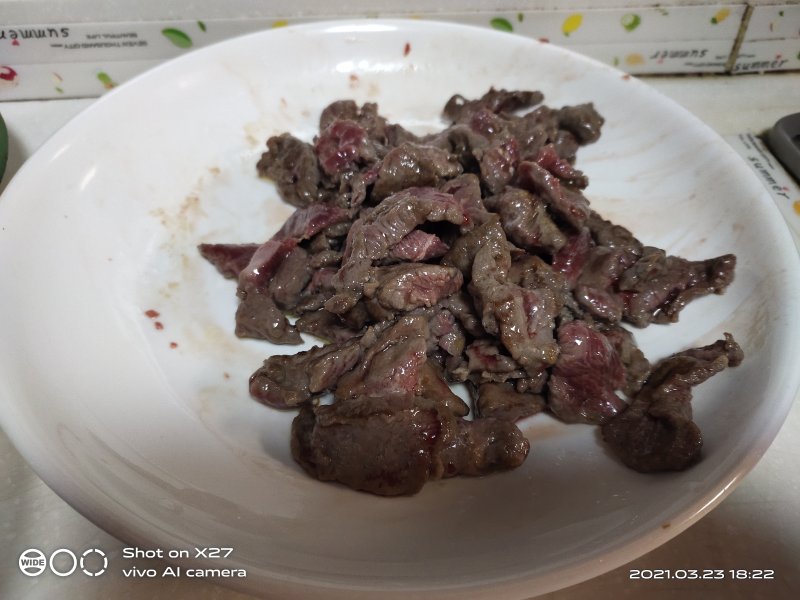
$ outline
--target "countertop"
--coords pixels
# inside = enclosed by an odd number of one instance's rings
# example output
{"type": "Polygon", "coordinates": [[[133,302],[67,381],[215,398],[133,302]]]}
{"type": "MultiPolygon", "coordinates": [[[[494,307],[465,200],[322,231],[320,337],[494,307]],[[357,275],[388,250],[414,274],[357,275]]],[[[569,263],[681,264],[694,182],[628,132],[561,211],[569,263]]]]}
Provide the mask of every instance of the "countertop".
{"type": "MultiPolygon", "coordinates": [[[[668,543],[622,567],[584,583],[540,597],[549,600],[577,600],[621,598],[668,599],[680,594],[682,598],[725,599],[800,598],[800,434],[800,404],[796,401],[780,433],[763,458],[733,493],[708,515],[668,543]],[[741,581],[730,576],[712,581],[632,580],[631,570],[673,569],[773,569],[773,581],[741,581]]],[[[123,544],[91,523],[58,497],[32,470],[0,430],[0,599],[78,598],[232,600],[245,600],[251,597],[202,580],[181,579],[134,580],[111,568],[100,577],[58,577],[49,572],[37,577],[23,576],[18,566],[19,555],[28,548],[102,548],[112,561],[121,557],[123,544]]],[[[724,136],[746,132],[759,133],[772,126],[780,117],[800,111],[800,73],[765,75],[654,77],[645,81],[683,106],[724,136]]],[[[87,99],[0,103],[10,134],[10,158],[3,185],[48,136],[95,100],[87,99]]]]}

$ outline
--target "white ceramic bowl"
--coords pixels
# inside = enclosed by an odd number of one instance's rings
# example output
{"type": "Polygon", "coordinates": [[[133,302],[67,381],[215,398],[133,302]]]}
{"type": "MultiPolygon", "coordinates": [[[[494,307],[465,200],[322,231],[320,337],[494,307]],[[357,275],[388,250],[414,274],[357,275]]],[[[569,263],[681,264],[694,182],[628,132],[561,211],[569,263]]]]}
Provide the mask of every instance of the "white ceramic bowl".
{"type": "Polygon", "coordinates": [[[509,34],[438,23],[371,21],[304,26],[255,34],[194,52],[160,67],[111,92],[58,132],[18,173],[0,202],[0,332],[1,425],[44,480],[82,513],[123,540],[149,548],[232,547],[230,558],[200,564],[247,568],[247,579],[226,582],[279,598],[466,597],[519,598],[567,586],[623,564],[679,533],[719,502],[757,461],[779,429],[798,385],[798,258],[785,224],[758,181],[738,157],[702,123],[637,80],[559,48],[509,34]],[[439,125],[440,109],[451,94],[479,95],[492,86],[543,90],[551,107],[592,101],[607,120],[601,140],[579,153],[579,165],[591,178],[587,194],[600,213],[632,229],[644,241],[694,259],[735,252],[739,259],[735,283],[724,296],[707,297],[685,309],[678,324],[636,331],[643,350],[652,360],[732,331],[747,353],[745,364],[717,376],[696,390],[694,408],[706,442],[703,462],[684,473],[648,476],[629,471],[605,452],[593,427],[561,425],[543,414],[522,425],[532,444],[532,453],[520,469],[491,477],[433,482],[415,497],[385,499],[309,479],[291,459],[287,445],[292,415],[267,409],[248,398],[246,379],[273,347],[233,337],[234,290],[194,250],[201,241],[264,241],[290,213],[270,185],[256,177],[254,165],[269,135],[289,130],[310,139],[320,110],[333,99],[375,100],[388,118],[422,131],[439,125]]]}

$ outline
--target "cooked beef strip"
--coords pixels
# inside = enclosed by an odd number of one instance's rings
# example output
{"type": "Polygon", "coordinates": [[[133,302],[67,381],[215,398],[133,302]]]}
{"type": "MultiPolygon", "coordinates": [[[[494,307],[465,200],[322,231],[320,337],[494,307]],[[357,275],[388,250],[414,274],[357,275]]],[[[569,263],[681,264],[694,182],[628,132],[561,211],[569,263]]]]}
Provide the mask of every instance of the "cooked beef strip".
{"type": "Polygon", "coordinates": [[[545,400],[541,395],[517,392],[512,383],[487,383],[480,384],[475,394],[476,413],[479,418],[485,418],[490,417],[505,421],[514,422],[541,412],[545,407],[545,400]]]}
{"type": "Polygon", "coordinates": [[[458,176],[463,171],[454,156],[447,152],[434,147],[415,144],[407,142],[389,151],[382,161],[372,193],[372,197],[377,200],[381,200],[395,193],[400,192],[410,187],[436,187],[445,180],[458,176]]]}
{"type": "Polygon", "coordinates": [[[519,465],[528,453],[529,443],[513,424],[487,419],[479,424],[459,419],[467,411],[462,401],[454,396],[424,354],[428,324],[423,317],[407,316],[382,332],[366,350],[361,364],[339,378],[334,405],[305,406],[292,424],[292,455],[312,475],[322,480],[342,482],[352,488],[383,495],[415,494],[428,480],[460,474],[478,475],[519,465]]]}
{"type": "Polygon", "coordinates": [[[292,356],[272,356],[251,376],[250,389],[255,399],[278,408],[303,407],[293,425],[292,450],[297,461],[312,475],[387,496],[415,492],[428,480],[460,474],[475,475],[518,465],[528,452],[528,443],[512,422],[546,406],[563,420],[603,423],[626,460],[658,467],[658,460],[677,465],[689,455],[700,437],[681,391],[665,402],[660,395],[717,368],[721,351],[733,366],[742,356],[732,340],[682,353],[671,364],[677,374],[654,372],[620,320],[639,325],[674,321],[683,305],[700,295],[723,292],[732,280],[735,258],[729,255],[695,263],[644,245],[626,229],[608,222],[591,209],[583,192],[588,178],[573,165],[578,147],[596,141],[604,121],[591,104],[553,109],[543,105],[540,93],[492,90],[476,101],[453,96],[444,111],[453,124],[441,132],[419,137],[379,116],[376,104],[339,101],[323,109],[313,146],[287,134],[271,137],[257,167],[260,174],[273,179],[283,199],[299,208],[272,238],[263,244],[201,244],[199,250],[224,276],[238,280],[237,335],[267,339],[276,343],[300,343],[300,331],[330,340],[331,344],[292,356]],[[475,422],[462,419],[469,410],[445,382],[465,382],[477,394],[475,422]],[[678,457],[639,457],[647,443],[678,457]],[[320,395],[333,392],[334,404],[319,406],[320,395]],[[675,422],[681,431],[670,438],[668,430],[675,422]],[[299,317],[293,327],[283,310],[299,317]],[[635,398],[628,407],[619,395],[635,398]]]}
{"type": "Polygon", "coordinates": [[[216,267],[219,272],[226,278],[231,279],[237,279],[241,271],[246,268],[260,244],[209,244],[200,244],[198,248],[202,256],[216,267]]]}
{"type": "Polygon", "coordinates": [[[561,301],[549,288],[531,289],[505,282],[511,264],[510,255],[507,249],[485,245],[477,253],[473,261],[471,289],[480,305],[483,327],[488,333],[497,335],[512,357],[533,377],[549,366],[554,364],[558,355],[558,346],[553,338],[554,320],[561,308],[561,301]]]}
{"type": "Polygon", "coordinates": [[[593,327],[603,334],[613,346],[624,367],[625,373],[625,384],[622,389],[627,396],[632,397],[640,390],[651,370],[651,365],[642,352],[637,346],[631,333],[619,325],[596,322],[593,327]]]}
{"type": "Polygon", "coordinates": [[[456,417],[427,397],[411,396],[402,408],[388,407],[382,399],[363,398],[322,406],[304,406],[292,424],[292,452],[295,459],[309,474],[323,481],[338,481],[353,489],[365,491],[384,496],[410,495],[418,492],[428,480],[461,475],[476,476],[519,466],[527,455],[530,444],[513,424],[488,418],[470,422],[456,417]]]}
{"type": "Polygon", "coordinates": [[[654,368],[643,387],[626,409],[601,428],[603,439],[624,464],[637,471],[646,472],[683,470],[699,460],[703,441],[699,428],[692,420],[692,388],[729,366],[737,366],[743,359],[743,352],[731,335],[726,333],[725,338],[707,346],[677,353],[659,362],[654,368]]]}
{"type": "Polygon", "coordinates": [[[459,290],[463,283],[463,276],[457,268],[438,265],[421,263],[404,263],[397,265],[373,269],[370,281],[364,284],[363,290],[365,298],[374,298],[384,308],[394,311],[407,311],[423,306],[430,307],[459,290]]]}
{"type": "Polygon", "coordinates": [[[615,393],[625,385],[625,372],[623,364],[612,343],[601,333],[593,329],[585,322],[574,320],[559,326],[558,331],[559,356],[548,381],[548,404],[550,411],[563,421],[568,423],[579,422],[597,424],[604,423],[625,408],[626,403],[615,393]]]}
{"type": "Polygon", "coordinates": [[[304,207],[320,200],[324,196],[322,182],[322,175],[319,169],[317,157],[312,146],[286,133],[279,136],[271,137],[267,142],[268,151],[263,154],[257,165],[257,170],[260,175],[268,177],[274,181],[280,194],[284,201],[295,206],[304,207]]]}
{"type": "Polygon", "coordinates": [[[277,306],[283,310],[292,309],[299,303],[301,294],[311,280],[312,276],[312,269],[309,263],[309,255],[303,248],[298,246],[292,249],[286,256],[277,269],[269,284],[269,289],[277,306]]]}
{"type": "Polygon", "coordinates": [[[335,181],[344,173],[353,171],[360,166],[373,164],[379,159],[373,145],[368,138],[367,131],[353,121],[344,119],[337,119],[325,128],[316,140],[314,147],[321,169],[335,181]]]}
{"type": "Polygon", "coordinates": [[[487,109],[494,113],[509,113],[534,106],[544,101],[544,97],[539,91],[508,91],[503,89],[497,90],[492,88],[478,100],[468,100],[460,95],[455,95],[449,99],[444,108],[444,117],[455,123],[468,117],[479,109],[487,109]]]}
{"type": "Polygon", "coordinates": [[[442,265],[455,267],[461,271],[465,281],[471,280],[474,260],[478,251],[485,246],[491,247],[494,255],[501,256],[505,252],[508,256],[508,262],[510,267],[510,255],[507,248],[508,244],[498,216],[492,215],[485,223],[465,233],[453,241],[448,252],[443,257],[441,261],[442,265]]]}
{"type": "Polygon", "coordinates": [[[600,137],[600,131],[605,119],[596,111],[592,103],[588,103],[575,106],[562,107],[557,113],[558,122],[560,127],[569,131],[583,144],[594,142],[600,137]]]}
{"type": "Polygon", "coordinates": [[[457,203],[460,205],[468,221],[477,227],[483,224],[491,217],[491,213],[487,210],[482,199],[480,180],[474,173],[466,173],[444,182],[439,188],[444,193],[452,194],[457,203]]]}
{"type": "Polygon", "coordinates": [[[271,239],[276,240],[281,240],[292,237],[298,241],[312,238],[319,233],[324,231],[333,225],[344,223],[349,227],[349,212],[339,207],[320,202],[296,210],[287,220],[280,229],[271,239]]]}
{"type": "Polygon", "coordinates": [[[427,221],[448,221],[459,226],[469,226],[463,211],[452,195],[443,193],[431,188],[412,188],[397,193],[386,199],[367,215],[356,220],[351,227],[348,235],[341,267],[334,281],[337,294],[326,303],[326,309],[337,314],[343,314],[355,305],[363,293],[363,287],[370,277],[371,268],[374,262],[388,255],[391,247],[398,243],[416,227],[427,221]]]}
{"type": "Polygon", "coordinates": [[[324,346],[316,346],[308,350],[292,355],[274,355],[265,360],[263,365],[251,375],[249,385],[250,395],[258,401],[274,408],[288,408],[295,407],[310,400],[315,396],[333,389],[342,375],[355,367],[363,353],[362,338],[354,338],[346,341],[331,343],[324,346]]]}
{"type": "Polygon", "coordinates": [[[556,254],[566,243],[567,239],[548,214],[545,203],[534,195],[520,188],[508,187],[503,193],[495,196],[488,196],[484,201],[487,208],[499,214],[503,229],[509,240],[519,247],[533,252],[544,251],[550,254],[556,254]]]}
{"type": "Polygon", "coordinates": [[[253,289],[245,294],[241,299],[235,315],[235,333],[236,337],[262,339],[278,344],[299,344],[302,340],[299,334],[287,320],[284,314],[277,306],[268,290],[253,289]]]}
{"type": "Polygon", "coordinates": [[[564,183],[557,176],[535,162],[529,161],[522,161],[518,169],[519,175],[518,182],[519,186],[540,196],[554,213],[576,229],[580,229],[588,219],[590,211],[588,199],[578,190],[564,183]]]}
{"type": "Polygon", "coordinates": [[[669,256],[662,250],[646,246],[641,257],[628,269],[623,273],[616,285],[625,303],[624,316],[627,321],[642,328],[650,323],[666,323],[678,321],[679,312],[692,300],[712,293],[719,294],[724,292],[733,280],[736,257],[730,254],[706,260],[690,261],[679,257],[669,256]]]}
{"type": "Polygon", "coordinates": [[[448,245],[441,240],[437,235],[425,232],[421,230],[415,229],[405,236],[396,244],[391,247],[390,252],[391,257],[401,260],[421,262],[440,257],[447,253],[449,249],[448,245]]]}

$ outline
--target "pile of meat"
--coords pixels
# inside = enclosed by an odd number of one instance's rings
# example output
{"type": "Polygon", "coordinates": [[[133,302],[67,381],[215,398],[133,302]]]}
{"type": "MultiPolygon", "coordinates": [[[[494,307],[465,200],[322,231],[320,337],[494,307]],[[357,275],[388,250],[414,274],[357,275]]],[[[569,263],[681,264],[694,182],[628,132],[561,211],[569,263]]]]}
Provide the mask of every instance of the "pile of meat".
{"type": "Polygon", "coordinates": [[[691,416],[691,387],[743,359],[742,351],[730,335],[706,347],[684,351],[651,366],[622,322],[638,327],[674,322],[687,302],[710,293],[721,294],[732,281],[736,261],[733,254],[692,262],[645,244],[594,212],[583,192],[588,178],[574,166],[577,148],[597,140],[604,120],[590,104],[553,109],[543,105],[540,92],[492,90],[476,101],[454,95],[443,109],[450,126],[438,133],[419,137],[378,115],[376,104],[337,101],[322,110],[319,135],[309,144],[287,133],[269,139],[257,172],[275,182],[283,199],[298,208],[279,231],[263,244],[202,244],[199,251],[224,275],[239,282],[236,335],[296,345],[304,332],[327,342],[302,353],[269,356],[250,378],[250,395],[270,407],[300,410],[293,422],[291,444],[294,458],[312,477],[383,495],[415,494],[429,480],[458,475],[480,475],[519,466],[527,456],[530,444],[515,423],[542,410],[565,422],[599,424],[605,441],[622,462],[639,471],[681,470],[698,460],[703,439],[691,416]],[[465,383],[471,395],[471,407],[451,391],[450,383],[465,383]]]}

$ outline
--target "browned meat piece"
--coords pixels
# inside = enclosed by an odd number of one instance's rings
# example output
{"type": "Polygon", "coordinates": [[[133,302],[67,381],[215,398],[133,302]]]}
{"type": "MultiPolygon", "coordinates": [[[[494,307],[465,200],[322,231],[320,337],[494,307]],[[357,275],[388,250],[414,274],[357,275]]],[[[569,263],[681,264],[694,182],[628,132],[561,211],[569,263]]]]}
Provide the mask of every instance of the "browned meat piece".
{"type": "MultiPolygon", "coordinates": [[[[546,144],[557,140],[559,133],[556,111],[546,106],[540,105],[529,112],[517,118],[508,121],[507,127],[517,141],[519,150],[520,160],[534,160],[540,148],[546,144]]],[[[559,156],[566,158],[570,157],[559,152],[559,156]]],[[[574,156],[574,148],[569,148],[572,152],[571,156],[574,156]]]]}
{"type": "Polygon", "coordinates": [[[622,318],[625,310],[624,299],[612,288],[621,275],[637,257],[629,255],[624,249],[617,249],[600,246],[595,246],[588,250],[587,257],[576,283],[574,290],[574,296],[579,305],[589,314],[596,318],[613,323],[619,322],[622,318]]]}
{"type": "Polygon", "coordinates": [[[550,217],[547,212],[545,203],[532,194],[519,188],[508,187],[501,195],[487,197],[484,202],[489,209],[499,214],[504,232],[510,241],[520,248],[535,252],[543,250],[550,254],[556,254],[566,243],[567,239],[550,217]]]}
{"type": "Polygon", "coordinates": [[[590,233],[588,229],[582,228],[578,233],[568,237],[567,242],[554,256],[552,263],[553,270],[561,274],[565,277],[569,289],[573,289],[582,273],[592,247],[592,242],[590,233]]]}
{"type": "Polygon", "coordinates": [[[238,277],[239,289],[245,291],[266,287],[283,261],[297,246],[297,240],[293,238],[287,238],[280,240],[269,240],[258,247],[253,254],[245,268],[241,270],[238,277]]]}
{"type": "Polygon", "coordinates": [[[599,424],[607,421],[625,408],[626,404],[615,392],[625,385],[625,372],[622,362],[613,345],[602,333],[594,330],[583,321],[573,320],[560,326],[558,330],[559,356],[548,382],[548,407],[561,420],[569,423],[578,422],[599,424]]]}
{"type": "Polygon", "coordinates": [[[421,316],[407,316],[379,334],[373,343],[365,344],[364,360],[352,370],[340,377],[333,404],[303,408],[293,424],[292,441],[293,457],[312,475],[322,480],[342,482],[350,487],[382,495],[414,494],[429,480],[458,474],[477,475],[516,466],[524,460],[529,448],[528,442],[513,424],[487,419],[480,425],[458,418],[466,412],[466,406],[449,389],[425,355],[427,320],[421,316]]]}
{"type": "Polygon", "coordinates": [[[465,225],[465,214],[452,195],[442,193],[432,188],[411,188],[388,197],[367,215],[355,221],[348,235],[341,267],[334,281],[337,294],[326,303],[326,308],[333,313],[342,314],[353,308],[363,294],[363,286],[369,279],[373,262],[388,256],[391,247],[398,243],[416,227],[427,221],[435,222],[447,221],[459,226],[465,225]]]}
{"type": "Polygon", "coordinates": [[[462,173],[462,169],[454,156],[447,152],[434,147],[408,143],[402,145],[389,151],[381,163],[372,193],[373,198],[380,200],[410,187],[436,187],[446,179],[450,179],[462,173]]]}
{"type": "Polygon", "coordinates": [[[360,335],[361,331],[352,329],[342,322],[339,316],[333,314],[322,308],[316,310],[307,312],[297,319],[295,326],[298,331],[311,334],[323,340],[330,342],[337,342],[349,340],[360,335]]]}
{"type": "Polygon", "coordinates": [[[366,347],[363,359],[356,368],[342,377],[336,389],[335,396],[337,400],[345,400],[358,397],[381,397],[388,399],[416,394],[421,391],[420,385],[420,370],[427,361],[426,349],[429,330],[424,316],[405,316],[387,329],[366,347]]]}
{"type": "Polygon", "coordinates": [[[271,240],[282,240],[288,238],[294,238],[299,241],[311,238],[333,225],[341,223],[349,223],[350,219],[348,212],[342,208],[323,203],[316,203],[306,207],[297,209],[287,220],[278,232],[273,236],[271,240]]]}
{"type": "Polygon", "coordinates": [[[588,185],[588,179],[582,172],[578,170],[569,162],[558,155],[555,148],[552,144],[548,144],[539,149],[534,160],[537,164],[557,177],[565,184],[576,188],[583,189],[588,185]]]}
{"type": "Polygon", "coordinates": [[[580,191],[562,183],[558,177],[535,162],[529,161],[522,161],[519,166],[519,186],[540,196],[552,211],[576,229],[580,229],[585,223],[589,216],[590,210],[588,201],[580,191]]]}
{"type": "Polygon", "coordinates": [[[439,237],[434,234],[427,233],[421,230],[416,229],[401,239],[398,243],[391,247],[390,256],[397,259],[409,261],[420,262],[443,256],[449,249],[448,245],[443,242],[439,237]]]}
{"type": "Polygon", "coordinates": [[[477,416],[481,418],[488,417],[510,422],[514,422],[541,412],[545,407],[545,401],[541,395],[526,393],[519,393],[511,383],[487,383],[480,384],[477,391],[476,406],[477,416]]]}
{"type": "Polygon", "coordinates": [[[453,122],[462,120],[478,110],[486,109],[494,113],[508,113],[535,106],[544,100],[544,96],[539,91],[518,91],[496,90],[492,88],[478,100],[468,100],[460,95],[455,95],[449,99],[444,108],[444,114],[446,118],[453,122]]]}
{"type": "Polygon", "coordinates": [[[298,246],[291,250],[278,267],[269,284],[269,289],[273,299],[278,307],[284,310],[292,309],[299,303],[301,294],[312,278],[312,270],[309,264],[309,255],[303,248],[298,246]]]}
{"type": "Polygon", "coordinates": [[[239,274],[249,263],[253,255],[258,248],[260,244],[200,244],[198,248],[202,256],[216,267],[219,272],[226,278],[231,279],[238,279],[239,274]]]}
{"type": "Polygon", "coordinates": [[[304,207],[321,199],[322,177],[318,164],[317,157],[312,146],[294,137],[287,133],[270,138],[267,143],[268,151],[263,154],[257,165],[258,174],[269,178],[274,181],[282,198],[288,203],[300,207],[304,207]]]}
{"type": "Polygon", "coordinates": [[[317,154],[319,164],[323,171],[335,180],[344,173],[375,163],[379,159],[374,147],[368,138],[367,131],[351,120],[335,120],[321,132],[315,143],[314,149],[317,154]]]}
{"type": "Polygon", "coordinates": [[[292,452],[295,459],[313,476],[323,481],[338,481],[351,488],[385,496],[409,495],[418,492],[427,481],[460,474],[476,476],[519,466],[527,455],[529,443],[513,424],[491,419],[482,419],[472,422],[456,418],[434,402],[424,397],[412,397],[399,411],[379,400],[367,398],[325,406],[303,407],[293,423],[292,432],[292,452]]]}
{"type": "Polygon", "coordinates": [[[520,376],[524,373],[519,364],[510,356],[502,352],[500,346],[485,338],[476,340],[467,346],[465,351],[468,361],[467,368],[470,373],[477,374],[477,381],[503,381],[520,376]]]}
{"type": "Polygon", "coordinates": [[[482,198],[482,194],[480,184],[480,180],[474,173],[465,173],[453,179],[448,180],[441,185],[439,189],[445,193],[452,194],[457,203],[461,206],[468,222],[473,226],[479,226],[486,222],[492,215],[487,211],[482,198]]]}
{"type": "Polygon", "coordinates": [[[520,465],[528,451],[528,443],[513,422],[546,408],[563,421],[602,424],[604,439],[625,463],[643,471],[682,468],[699,457],[701,434],[691,419],[691,386],[743,357],[732,338],[670,357],[653,370],[621,320],[640,326],[674,321],[685,304],[702,295],[723,292],[732,281],[736,257],[728,255],[692,262],[643,245],[629,230],[605,220],[592,210],[583,191],[589,181],[574,164],[577,148],[597,140],[604,122],[591,103],[554,109],[543,105],[540,92],[491,90],[476,101],[453,95],[443,112],[452,125],[437,133],[419,137],[380,116],[375,103],[333,102],[321,112],[319,134],[310,145],[288,134],[271,137],[257,167],[260,174],[274,180],[282,197],[298,208],[271,239],[262,244],[201,244],[198,250],[226,277],[237,280],[236,335],[299,344],[301,331],[329,340],[330,344],[291,356],[270,356],[250,379],[252,397],[275,408],[301,408],[291,431],[293,456],[311,476],[382,495],[414,494],[429,480],[456,475],[479,475],[520,465]],[[447,383],[464,382],[473,396],[476,419],[466,420],[469,409],[447,383]]]}
{"type": "Polygon", "coordinates": [[[562,308],[562,300],[556,296],[552,290],[545,288],[533,290],[505,282],[510,264],[510,256],[507,251],[496,251],[490,246],[485,246],[478,251],[473,262],[471,287],[481,306],[482,324],[486,331],[497,336],[514,359],[533,377],[537,376],[542,370],[554,364],[558,355],[558,346],[553,337],[556,316],[562,308]]]}
{"type": "Polygon", "coordinates": [[[636,344],[632,334],[627,330],[616,324],[609,324],[598,322],[593,326],[604,335],[613,346],[624,367],[625,373],[625,385],[622,389],[627,396],[632,397],[636,395],[641,388],[650,373],[651,367],[650,363],[636,344]]]}
{"type": "Polygon", "coordinates": [[[646,246],[643,251],[643,255],[628,269],[622,274],[616,286],[625,301],[624,319],[637,326],[643,327],[651,323],[667,323],[677,321],[680,311],[692,300],[712,293],[719,294],[723,293],[733,280],[736,257],[730,254],[702,261],[689,261],[679,257],[669,256],[662,250],[646,246]]]}
{"type": "Polygon", "coordinates": [[[383,307],[391,311],[407,311],[424,306],[430,307],[459,290],[464,282],[460,271],[452,267],[421,263],[403,263],[398,265],[373,269],[372,281],[364,284],[364,297],[373,298],[383,307]]]}
{"type": "Polygon", "coordinates": [[[591,103],[574,106],[564,107],[558,111],[557,115],[560,127],[569,131],[578,139],[581,144],[587,144],[596,141],[600,136],[601,130],[604,120],[591,103]]]}
{"type": "Polygon", "coordinates": [[[299,334],[287,320],[284,314],[276,305],[268,290],[253,289],[244,294],[237,308],[235,319],[235,333],[237,337],[263,339],[278,344],[299,344],[302,340],[299,334]]]}
{"type": "Polygon", "coordinates": [[[624,464],[635,470],[645,472],[683,470],[699,460],[702,447],[702,438],[700,430],[692,420],[691,398],[692,388],[729,366],[737,366],[743,359],[743,352],[731,335],[725,333],[725,339],[704,347],[680,352],[659,362],[655,367],[641,390],[627,409],[602,427],[603,439],[624,464]]]}
{"type": "Polygon", "coordinates": [[[508,258],[508,265],[503,264],[506,271],[510,266],[510,255],[508,251],[506,238],[498,215],[491,215],[487,221],[457,238],[451,245],[450,249],[441,260],[442,265],[455,267],[460,270],[466,282],[471,279],[474,260],[479,250],[485,246],[491,247],[493,256],[508,258]]]}

